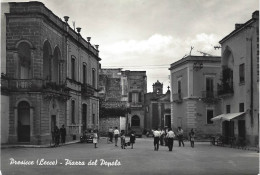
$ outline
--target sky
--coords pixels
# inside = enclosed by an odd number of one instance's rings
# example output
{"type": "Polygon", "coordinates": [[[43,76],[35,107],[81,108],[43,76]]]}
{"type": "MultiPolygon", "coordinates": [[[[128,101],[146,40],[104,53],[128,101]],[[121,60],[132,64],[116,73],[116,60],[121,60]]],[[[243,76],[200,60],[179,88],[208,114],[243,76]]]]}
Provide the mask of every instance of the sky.
{"type": "MultiPolygon", "coordinates": [[[[234,30],[236,23],[244,23],[250,19],[254,11],[259,9],[259,0],[156,0],[41,0],[52,12],[62,19],[65,16],[69,16],[69,24],[73,28],[73,20],[76,27],[81,27],[81,34],[83,38],[91,37],[91,44],[99,46],[102,68],[124,68],[121,70],[142,71],[146,71],[147,79],[147,91],[152,92],[152,84],[159,80],[164,86],[164,94],[170,85],[170,81],[169,77],[170,73],[169,69],[171,64],[189,54],[192,46],[193,47],[191,55],[203,55],[199,52],[204,52],[216,56],[221,56],[221,52],[219,49],[215,50],[213,46],[219,46],[219,41],[234,30]]],[[[1,1],[6,3],[6,0],[1,1]]]]}

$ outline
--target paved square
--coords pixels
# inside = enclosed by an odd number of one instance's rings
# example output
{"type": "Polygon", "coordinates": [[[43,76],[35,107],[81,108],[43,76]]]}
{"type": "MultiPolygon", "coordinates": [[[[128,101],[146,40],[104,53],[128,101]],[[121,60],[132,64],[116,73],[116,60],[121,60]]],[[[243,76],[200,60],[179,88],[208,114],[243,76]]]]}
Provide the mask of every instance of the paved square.
{"type": "Polygon", "coordinates": [[[119,175],[126,174],[155,174],[174,174],[178,175],[183,174],[188,175],[198,174],[202,175],[207,174],[213,175],[228,174],[254,175],[259,173],[259,154],[253,151],[249,151],[231,148],[212,146],[208,143],[195,143],[195,148],[191,148],[189,142],[185,143],[185,147],[178,147],[177,143],[175,140],[173,151],[169,152],[167,147],[161,146],[158,151],[154,151],[152,138],[138,138],[133,150],[128,147],[123,151],[120,147],[115,147],[114,144],[107,144],[105,139],[101,139],[96,150],[93,144],[73,144],[56,148],[14,148],[2,149],[1,162],[2,175],[31,174],[35,175],[42,174],[55,174],[69,175],[74,174],[79,175],[84,174],[91,174],[95,175],[104,174],[119,175]],[[12,157],[14,163],[25,163],[29,164],[33,162],[35,165],[10,165],[12,157]],[[40,165],[49,163],[53,165],[40,165]]]}

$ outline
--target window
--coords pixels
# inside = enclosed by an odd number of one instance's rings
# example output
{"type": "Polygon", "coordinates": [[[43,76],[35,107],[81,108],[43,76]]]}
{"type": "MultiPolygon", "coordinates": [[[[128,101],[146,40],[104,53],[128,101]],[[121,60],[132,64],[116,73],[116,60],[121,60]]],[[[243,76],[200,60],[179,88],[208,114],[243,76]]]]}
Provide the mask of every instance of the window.
{"type": "Polygon", "coordinates": [[[214,97],[213,91],[214,89],[214,81],[213,77],[206,77],[206,96],[207,98],[211,98],[214,97]]]}
{"type": "Polygon", "coordinates": [[[83,64],[83,84],[86,84],[87,82],[87,66],[84,62],[83,64]]]}
{"type": "Polygon", "coordinates": [[[95,114],[92,114],[92,124],[95,125],[95,114]]]}
{"type": "Polygon", "coordinates": [[[75,124],[75,102],[73,99],[71,102],[71,123],[74,124],[75,124]]]}
{"type": "Polygon", "coordinates": [[[214,87],[213,78],[214,77],[207,77],[206,80],[206,91],[209,92],[213,92],[214,87]]]}
{"type": "Polygon", "coordinates": [[[95,87],[96,81],[96,74],[95,76],[96,72],[94,68],[92,70],[92,86],[95,87]]]}
{"type": "Polygon", "coordinates": [[[207,124],[213,124],[213,121],[210,120],[213,118],[213,110],[211,109],[207,109],[207,124]]]}
{"type": "Polygon", "coordinates": [[[239,103],[239,112],[244,112],[244,103],[239,103]]]}
{"type": "Polygon", "coordinates": [[[139,93],[132,93],[132,102],[136,103],[139,102],[138,97],[139,97],[139,93]]]}
{"type": "Polygon", "coordinates": [[[178,94],[182,93],[181,92],[181,80],[178,80],[178,94]]]}
{"type": "Polygon", "coordinates": [[[240,83],[244,83],[245,81],[245,74],[244,65],[245,67],[244,63],[242,64],[240,64],[239,67],[239,81],[240,83]]]}
{"type": "Polygon", "coordinates": [[[71,60],[71,78],[72,80],[76,80],[75,73],[75,64],[76,66],[75,62],[75,58],[72,57],[71,60]]]}
{"type": "Polygon", "coordinates": [[[28,79],[32,78],[31,61],[31,50],[30,46],[27,42],[23,42],[21,43],[20,43],[17,49],[18,49],[19,66],[19,73],[20,77],[18,78],[24,79],[28,79]]]}
{"type": "Polygon", "coordinates": [[[231,106],[230,105],[226,105],[226,113],[230,113],[231,106]]]}

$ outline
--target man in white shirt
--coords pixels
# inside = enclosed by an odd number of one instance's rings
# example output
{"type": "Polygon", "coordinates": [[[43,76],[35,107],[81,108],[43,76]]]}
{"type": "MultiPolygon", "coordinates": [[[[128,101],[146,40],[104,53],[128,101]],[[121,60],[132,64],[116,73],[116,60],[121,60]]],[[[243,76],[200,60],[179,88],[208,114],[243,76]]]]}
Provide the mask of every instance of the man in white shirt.
{"type": "Polygon", "coordinates": [[[154,150],[157,151],[158,151],[159,147],[159,145],[160,133],[156,128],[153,132],[154,138],[154,150]]]}
{"type": "Polygon", "coordinates": [[[116,126],[114,132],[115,141],[115,145],[117,148],[117,144],[119,135],[119,131],[116,126]]]}
{"type": "Polygon", "coordinates": [[[168,143],[169,151],[172,151],[173,145],[173,140],[175,136],[175,135],[171,128],[169,128],[169,130],[166,136],[168,140],[168,143]]]}

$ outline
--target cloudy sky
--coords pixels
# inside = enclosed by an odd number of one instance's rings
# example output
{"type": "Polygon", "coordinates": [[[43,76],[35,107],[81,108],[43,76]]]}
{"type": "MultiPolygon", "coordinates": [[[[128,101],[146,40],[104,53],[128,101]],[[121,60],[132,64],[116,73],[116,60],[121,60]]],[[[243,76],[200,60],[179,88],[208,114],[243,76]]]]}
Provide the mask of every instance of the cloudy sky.
{"type": "Polygon", "coordinates": [[[102,60],[101,63],[103,68],[123,68],[123,70],[129,70],[146,71],[147,75],[147,86],[148,92],[152,91],[152,84],[158,80],[164,84],[164,92],[166,91],[166,87],[170,85],[168,77],[170,64],[180,59],[190,52],[191,46],[193,46],[192,55],[201,55],[198,51],[205,52],[212,55],[220,56],[220,50],[214,50],[214,46],[218,45],[220,40],[234,30],[235,23],[244,23],[250,19],[254,11],[259,9],[259,0],[164,0],[41,0],[54,14],[63,19],[63,16],[70,16],[69,23],[72,27],[72,21],[75,21],[75,26],[82,28],[81,35],[85,38],[89,36],[92,37],[91,43],[100,45],[99,49],[102,60]]]}

